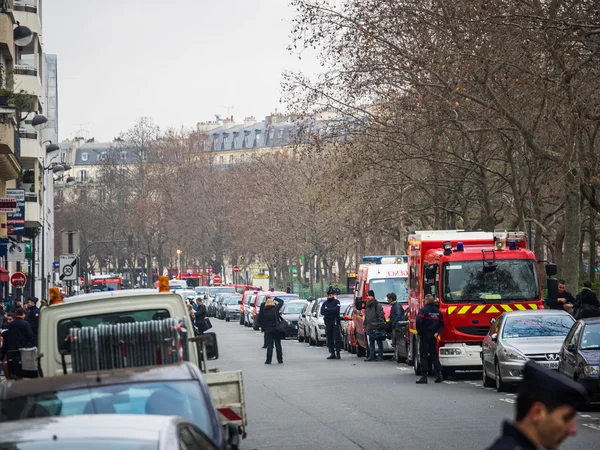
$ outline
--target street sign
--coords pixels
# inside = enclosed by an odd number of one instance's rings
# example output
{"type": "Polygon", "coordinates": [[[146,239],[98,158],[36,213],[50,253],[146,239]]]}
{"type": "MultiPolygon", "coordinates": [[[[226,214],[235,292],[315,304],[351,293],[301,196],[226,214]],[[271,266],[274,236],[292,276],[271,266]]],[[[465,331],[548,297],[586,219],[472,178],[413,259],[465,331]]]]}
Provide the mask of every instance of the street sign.
{"type": "Polygon", "coordinates": [[[25,246],[25,242],[10,242],[6,244],[7,250],[7,260],[11,262],[20,262],[25,261],[26,257],[25,246]]]}
{"type": "Polygon", "coordinates": [[[54,270],[58,270],[60,269],[60,265],[59,261],[54,261],[53,264],[53,268],[54,270]]]}
{"type": "Polygon", "coordinates": [[[238,273],[239,271],[239,267],[236,265],[233,266],[233,271],[234,273],[238,273]]]}
{"type": "Polygon", "coordinates": [[[15,213],[7,213],[7,231],[8,235],[25,235],[25,189],[7,189],[6,192],[7,197],[16,199],[17,209],[15,213]]]}
{"type": "Polygon", "coordinates": [[[85,279],[83,277],[79,277],[79,282],[80,286],[84,286],[85,284],[85,279]]]}
{"type": "Polygon", "coordinates": [[[68,254],[64,255],[60,255],[59,274],[59,279],[62,281],[75,281],[78,279],[77,260],[77,255],[73,254],[68,254]]]}
{"type": "Polygon", "coordinates": [[[221,278],[220,275],[214,275],[213,280],[214,283],[219,283],[221,282],[221,278]]]}
{"type": "Polygon", "coordinates": [[[8,197],[3,197],[5,198],[0,198],[0,213],[16,213],[17,211],[17,202],[16,198],[8,197]]]}
{"type": "Polygon", "coordinates": [[[10,281],[12,285],[13,286],[17,288],[21,288],[25,286],[27,279],[25,275],[21,272],[16,272],[11,276],[10,281]]]}

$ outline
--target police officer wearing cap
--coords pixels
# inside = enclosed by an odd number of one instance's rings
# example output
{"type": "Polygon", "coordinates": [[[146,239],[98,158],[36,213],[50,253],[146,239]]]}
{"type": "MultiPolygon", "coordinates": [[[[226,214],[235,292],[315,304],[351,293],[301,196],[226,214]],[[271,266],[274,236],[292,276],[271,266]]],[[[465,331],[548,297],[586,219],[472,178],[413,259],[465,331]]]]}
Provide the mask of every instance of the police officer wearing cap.
{"type": "Polygon", "coordinates": [[[340,354],[341,346],[340,323],[340,302],[335,296],[335,290],[333,287],[329,287],[327,293],[327,300],[322,303],[320,313],[324,318],[328,348],[329,348],[330,355],[327,359],[332,360],[341,358],[340,354]]]}
{"type": "Polygon", "coordinates": [[[34,341],[37,345],[38,338],[39,318],[40,312],[37,306],[38,298],[33,296],[28,298],[27,310],[26,321],[30,324],[34,337],[34,341]]]}
{"type": "Polygon", "coordinates": [[[587,404],[588,396],[583,387],[578,383],[557,372],[542,367],[533,361],[529,361],[524,367],[523,378],[516,402],[516,419],[513,424],[506,421],[503,425],[502,436],[496,440],[487,450],[557,450],[565,439],[570,436],[574,436],[577,432],[575,420],[577,410],[587,404]]]}

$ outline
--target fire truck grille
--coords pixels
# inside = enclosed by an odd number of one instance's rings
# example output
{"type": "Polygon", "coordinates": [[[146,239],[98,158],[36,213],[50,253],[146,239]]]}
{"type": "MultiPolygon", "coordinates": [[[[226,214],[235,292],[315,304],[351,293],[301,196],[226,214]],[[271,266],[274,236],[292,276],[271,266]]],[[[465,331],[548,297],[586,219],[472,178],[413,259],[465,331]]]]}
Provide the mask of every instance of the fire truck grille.
{"type": "Polygon", "coordinates": [[[456,328],[459,332],[472,335],[479,336],[484,336],[488,334],[490,327],[488,326],[468,326],[464,327],[458,327],[456,328]]]}

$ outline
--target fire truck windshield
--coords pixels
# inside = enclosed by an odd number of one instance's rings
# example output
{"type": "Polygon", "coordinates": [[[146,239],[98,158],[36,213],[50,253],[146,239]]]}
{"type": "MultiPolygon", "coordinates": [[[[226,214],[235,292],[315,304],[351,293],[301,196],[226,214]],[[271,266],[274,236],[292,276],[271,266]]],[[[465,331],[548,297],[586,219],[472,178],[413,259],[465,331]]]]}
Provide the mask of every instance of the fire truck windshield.
{"type": "Polygon", "coordinates": [[[383,278],[381,279],[373,279],[369,280],[369,289],[373,290],[375,294],[375,298],[382,303],[387,303],[386,294],[394,292],[397,296],[397,301],[400,303],[408,303],[408,289],[407,278],[383,278]]]}
{"type": "Polygon", "coordinates": [[[465,261],[444,263],[442,275],[443,285],[442,284],[443,299],[444,303],[461,302],[486,303],[499,303],[511,301],[538,300],[540,295],[537,271],[535,260],[516,259],[512,260],[496,260],[497,267],[495,271],[486,273],[483,270],[483,261],[465,261]]]}

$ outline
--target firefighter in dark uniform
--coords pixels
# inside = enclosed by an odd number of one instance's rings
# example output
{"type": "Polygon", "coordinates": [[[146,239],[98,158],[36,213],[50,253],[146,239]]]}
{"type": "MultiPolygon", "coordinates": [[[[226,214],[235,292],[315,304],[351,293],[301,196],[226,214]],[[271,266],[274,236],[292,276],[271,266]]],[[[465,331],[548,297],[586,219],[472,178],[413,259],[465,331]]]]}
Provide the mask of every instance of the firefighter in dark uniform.
{"type": "Polygon", "coordinates": [[[438,307],[434,302],[434,298],[431,294],[427,294],[424,299],[425,303],[424,307],[419,310],[416,319],[416,326],[419,339],[421,378],[415,382],[418,384],[427,384],[427,374],[430,360],[432,361],[436,377],[434,382],[439,383],[443,382],[441,367],[437,350],[437,340],[444,327],[443,317],[438,307]]]}
{"type": "Polygon", "coordinates": [[[327,343],[330,355],[327,359],[340,359],[341,342],[340,325],[340,302],[335,296],[335,291],[333,287],[329,287],[327,294],[327,300],[323,302],[320,312],[324,319],[326,330],[327,343]]]}
{"type": "Polygon", "coordinates": [[[516,402],[516,421],[512,423],[505,421],[503,425],[502,434],[487,450],[538,450],[542,449],[557,450],[565,439],[570,436],[574,436],[577,432],[575,419],[577,410],[585,406],[588,401],[588,395],[584,388],[578,383],[557,372],[542,367],[533,361],[529,361],[525,366],[523,373],[523,380],[520,386],[516,402]]]}

